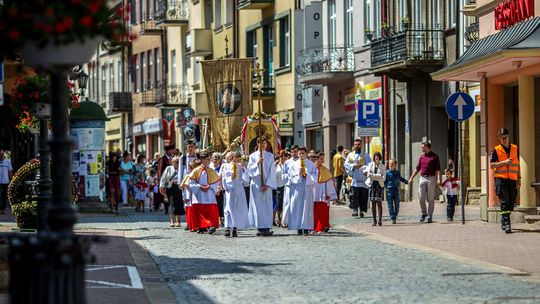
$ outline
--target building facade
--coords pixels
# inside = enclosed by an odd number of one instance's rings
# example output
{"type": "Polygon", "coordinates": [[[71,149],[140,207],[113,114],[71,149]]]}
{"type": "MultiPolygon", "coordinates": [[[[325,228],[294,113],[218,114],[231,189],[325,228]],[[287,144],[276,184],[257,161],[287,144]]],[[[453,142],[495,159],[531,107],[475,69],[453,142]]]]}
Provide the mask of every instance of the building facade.
{"type": "Polygon", "coordinates": [[[475,170],[481,185],[482,216],[484,220],[497,221],[498,201],[494,187],[493,171],[489,169],[489,153],[498,143],[497,132],[498,128],[505,127],[510,130],[511,141],[519,145],[522,187],[519,192],[519,207],[514,216],[521,220],[525,214],[536,214],[539,205],[538,184],[540,169],[537,160],[540,155],[538,134],[540,126],[537,119],[539,112],[535,106],[540,96],[538,90],[540,71],[539,40],[537,35],[540,31],[540,1],[499,1],[480,0],[470,3],[465,13],[477,18],[478,38],[456,62],[447,67],[432,74],[433,78],[440,81],[455,81],[466,82],[477,94],[479,112],[469,123],[469,133],[478,134],[469,141],[470,146],[477,152],[477,164],[475,170]]]}

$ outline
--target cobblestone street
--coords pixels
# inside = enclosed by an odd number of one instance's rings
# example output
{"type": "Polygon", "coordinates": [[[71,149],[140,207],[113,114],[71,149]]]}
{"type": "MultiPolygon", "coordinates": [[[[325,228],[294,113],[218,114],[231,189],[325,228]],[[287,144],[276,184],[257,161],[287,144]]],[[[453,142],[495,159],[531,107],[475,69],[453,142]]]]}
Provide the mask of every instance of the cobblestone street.
{"type": "MultiPolygon", "coordinates": [[[[277,229],[274,237],[264,238],[256,237],[253,230],[241,231],[238,238],[225,238],[220,230],[216,235],[202,235],[168,227],[166,217],[160,213],[132,214],[115,217],[107,215],[84,216],[77,228],[82,229],[96,228],[128,231],[136,235],[136,241],[149,252],[161,272],[161,277],[142,277],[142,284],[158,281],[167,282],[178,303],[425,303],[540,303],[540,285],[532,280],[506,274],[499,270],[444,257],[437,254],[386,241],[379,241],[354,226],[367,227],[371,219],[352,219],[348,210],[342,207],[333,207],[334,222],[340,224],[327,235],[303,237],[281,228],[277,229]]],[[[387,229],[401,229],[397,227],[383,227],[387,229]]]]}

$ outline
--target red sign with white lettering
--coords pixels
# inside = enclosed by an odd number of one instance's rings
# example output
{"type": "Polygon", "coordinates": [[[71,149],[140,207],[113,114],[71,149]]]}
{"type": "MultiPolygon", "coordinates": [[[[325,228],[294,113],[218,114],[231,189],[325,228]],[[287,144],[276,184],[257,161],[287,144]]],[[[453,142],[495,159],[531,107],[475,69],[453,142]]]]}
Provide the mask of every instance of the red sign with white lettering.
{"type": "Polygon", "coordinates": [[[534,0],[509,0],[499,4],[495,9],[495,29],[500,30],[513,25],[519,22],[534,16],[534,0]]]}

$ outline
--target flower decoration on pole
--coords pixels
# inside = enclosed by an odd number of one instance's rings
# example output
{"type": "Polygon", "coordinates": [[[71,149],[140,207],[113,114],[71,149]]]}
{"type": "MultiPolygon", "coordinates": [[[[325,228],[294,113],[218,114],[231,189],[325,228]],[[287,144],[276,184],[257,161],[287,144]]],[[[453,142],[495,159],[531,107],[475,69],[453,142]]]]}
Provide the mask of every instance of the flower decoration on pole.
{"type": "Polygon", "coordinates": [[[122,42],[132,38],[126,29],[125,23],[129,20],[129,6],[118,5],[113,11],[108,5],[108,1],[102,0],[69,0],[57,1],[35,0],[5,0],[0,7],[0,36],[3,46],[0,50],[0,58],[14,54],[16,50],[21,48],[29,41],[35,42],[40,49],[49,45],[60,46],[75,43],[82,43],[89,39],[94,39],[98,37],[114,42],[122,42]]]}
{"type": "MultiPolygon", "coordinates": [[[[50,115],[50,101],[50,88],[49,79],[46,73],[42,71],[38,71],[30,70],[26,76],[15,79],[15,86],[12,92],[13,97],[10,104],[13,114],[17,117],[18,121],[16,128],[22,133],[39,128],[39,117],[45,117],[50,115]]],[[[80,95],[76,92],[74,83],[67,81],[68,91],[68,103],[69,109],[75,109],[79,107],[80,95]]]]}

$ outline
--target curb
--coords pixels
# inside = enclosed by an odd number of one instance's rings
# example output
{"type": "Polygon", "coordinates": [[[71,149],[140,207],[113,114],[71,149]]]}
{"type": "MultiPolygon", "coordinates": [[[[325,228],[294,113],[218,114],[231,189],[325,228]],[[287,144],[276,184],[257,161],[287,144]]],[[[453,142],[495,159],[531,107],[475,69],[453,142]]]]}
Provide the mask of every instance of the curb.
{"type": "Polygon", "coordinates": [[[161,280],[163,277],[154,261],[151,257],[148,251],[142,242],[133,239],[138,237],[137,233],[133,231],[126,231],[125,235],[127,243],[135,264],[140,275],[143,285],[144,291],[150,303],[163,304],[168,304],[177,302],[167,283],[161,280]]]}

